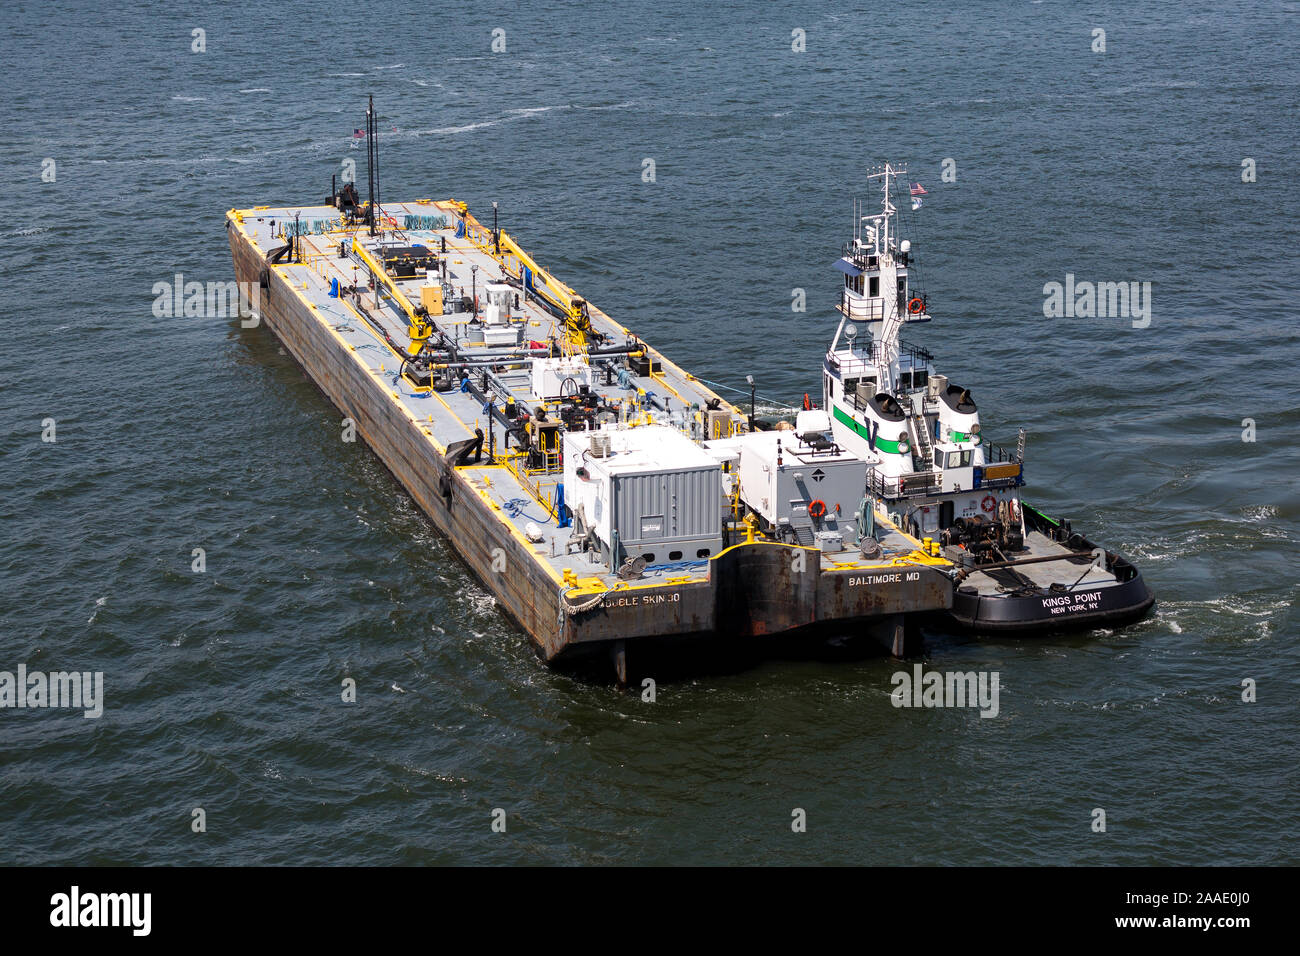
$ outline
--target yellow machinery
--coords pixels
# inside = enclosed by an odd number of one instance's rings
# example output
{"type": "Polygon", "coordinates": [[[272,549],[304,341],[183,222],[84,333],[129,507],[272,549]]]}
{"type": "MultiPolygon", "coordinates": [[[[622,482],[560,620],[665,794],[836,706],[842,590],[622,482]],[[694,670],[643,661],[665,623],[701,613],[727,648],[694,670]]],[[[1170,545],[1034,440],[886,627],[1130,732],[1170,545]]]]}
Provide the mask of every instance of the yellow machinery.
{"type": "Polygon", "coordinates": [[[548,474],[559,469],[561,448],[561,421],[554,419],[539,421],[533,419],[528,422],[526,427],[532,441],[532,448],[538,459],[532,466],[548,474]]]}
{"type": "Polygon", "coordinates": [[[694,413],[694,418],[698,432],[704,436],[706,440],[713,440],[731,437],[734,432],[734,426],[729,409],[717,408],[719,409],[697,409],[694,413]]]}
{"type": "Polygon", "coordinates": [[[421,305],[429,315],[441,315],[443,308],[442,285],[422,285],[421,290],[421,305]]]}
{"type": "MultiPolygon", "coordinates": [[[[382,284],[407,316],[409,344],[406,350],[410,356],[418,355],[433,332],[433,326],[425,314],[421,314],[387,273],[385,267],[354,237],[352,243],[352,251],[370,270],[377,283],[382,284]]],[[[424,306],[426,313],[441,314],[441,290],[438,289],[438,308],[436,313],[424,306]]]]}

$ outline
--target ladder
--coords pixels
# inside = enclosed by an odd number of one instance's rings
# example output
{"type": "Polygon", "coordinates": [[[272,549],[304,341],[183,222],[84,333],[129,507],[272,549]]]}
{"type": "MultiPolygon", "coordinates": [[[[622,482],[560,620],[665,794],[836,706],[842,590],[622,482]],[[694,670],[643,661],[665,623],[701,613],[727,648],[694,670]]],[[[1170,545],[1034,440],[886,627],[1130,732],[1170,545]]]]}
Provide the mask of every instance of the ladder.
{"type": "Polygon", "coordinates": [[[1026,439],[1026,431],[1022,426],[1018,432],[1017,450],[1016,455],[1016,460],[1022,464],[1024,462],[1026,439]]]}
{"type": "Polygon", "coordinates": [[[910,418],[917,447],[920,453],[919,457],[927,469],[933,464],[933,449],[929,434],[929,426],[923,410],[917,411],[913,404],[910,418]]]}

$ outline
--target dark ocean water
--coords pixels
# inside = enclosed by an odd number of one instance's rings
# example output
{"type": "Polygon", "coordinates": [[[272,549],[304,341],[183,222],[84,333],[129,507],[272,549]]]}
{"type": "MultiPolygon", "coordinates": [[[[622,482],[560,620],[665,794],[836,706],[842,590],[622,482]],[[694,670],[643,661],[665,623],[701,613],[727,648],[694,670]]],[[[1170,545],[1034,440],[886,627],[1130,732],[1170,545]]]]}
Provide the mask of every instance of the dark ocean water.
{"type": "Polygon", "coordinates": [[[230,3],[201,12],[16,1],[0,39],[8,75],[0,414],[0,669],[104,671],[105,714],[0,710],[0,863],[1297,863],[1300,832],[1297,759],[1298,328],[1299,3],[690,4],[366,4],[230,3]],[[338,442],[338,415],[268,334],[226,319],[155,319],[154,282],[233,278],[222,218],[229,207],[319,201],[338,170],[372,91],[381,110],[384,197],[458,197],[480,213],[499,200],[505,226],[559,276],[696,373],[791,403],[810,390],[833,322],[837,255],[870,164],[903,161],[931,193],[911,222],[937,322],[913,336],[979,398],[987,435],[1006,442],[1027,426],[1032,500],[1136,559],[1158,594],[1158,613],[1130,629],[1027,644],[930,635],[928,667],[999,671],[1002,712],[894,709],[887,658],[768,660],[664,681],[655,701],[548,669],[368,449],[338,442]],[[1043,317],[1043,284],[1065,278],[1152,282],[1152,321],[1043,317]],[[790,312],[793,288],[808,289],[808,314],[790,312]],[[808,832],[791,833],[792,808],[808,811],[808,832]],[[357,680],[358,703],[340,703],[345,677],[357,680]],[[495,807],[508,810],[508,832],[490,832],[495,807]],[[206,549],[207,573],[190,571],[192,549],[206,549]],[[193,808],[206,810],[207,833],[190,832],[193,808]],[[1095,807],[1107,810],[1107,833],[1090,832],[1095,807]],[[57,442],[41,442],[42,419],[57,420],[57,442]],[[1258,702],[1240,701],[1244,678],[1258,682],[1258,702]],[[1256,160],[1258,182],[1241,182],[1242,159],[1256,160]],[[507,52],[489,52],[496,27],[506,30],[507,52]],[[807,53],[791,51],[793,29],[806,30],[807,53]]]}

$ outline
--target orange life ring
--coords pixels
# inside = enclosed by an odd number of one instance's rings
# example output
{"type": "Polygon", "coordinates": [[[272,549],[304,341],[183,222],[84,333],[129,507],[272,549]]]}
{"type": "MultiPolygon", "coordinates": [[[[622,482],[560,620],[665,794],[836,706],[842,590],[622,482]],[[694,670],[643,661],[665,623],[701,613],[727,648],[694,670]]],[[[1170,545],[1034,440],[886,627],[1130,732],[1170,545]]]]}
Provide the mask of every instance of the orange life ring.
{"type": "Polygon", "coordinates": [[[809,516],[815,519],[819,519],[825,516],[827,512],[827,505],[820,499],[815,499],[808,503],[807,509],[809,516]]]}
{"type": "Polygon", "coordinates": [[[924,310],[924,303],[920,297],[913,297],[908,304],[908,312],[914,315],[920,315],[924,310]]]}
{"type": "Polygon", "coordinates": [[[996,508],[997,504],[997,500],[992,494],[988,494],[982,499],[981,506],[984,512],[992,513],[996,508]]]}

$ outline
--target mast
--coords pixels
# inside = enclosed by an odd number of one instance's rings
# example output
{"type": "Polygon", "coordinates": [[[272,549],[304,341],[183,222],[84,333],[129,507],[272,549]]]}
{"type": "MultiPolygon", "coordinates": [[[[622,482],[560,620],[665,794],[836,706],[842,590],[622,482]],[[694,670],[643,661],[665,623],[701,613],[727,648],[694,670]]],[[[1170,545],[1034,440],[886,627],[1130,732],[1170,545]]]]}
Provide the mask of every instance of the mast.
{"type": "Polygon", "coordinates": [[[367,135],[368,198],[369,202],[367,216],[369,227],[369,234],[373,237],[376,233],[377,172],[376,168],[377,160],[376,123],[374,115],[373,100],[371,93],[367,110],[367,135]]]}
{"type": "Polygon", "coordinates": [[[844,316],[829,348],[837,352],[846,322],[863,323],[871,335],[871,350],[857,361],[867,363],[876,373],[876,381],[883,390],[893,389],[899,372],[900,334],[902,325],[911,319],[926,320],[924,301],[910,297],[910,241],[902,238],[893,221],[898,212],[893,200],[895,180],[907,173],[906,167],[887,163],[869,170],[867,179],[881,179],[881,211],[865,216],[867,201],[854,199],[854,237],[846,248],[844,261],[836,265],[845,275],[839,310],[844,316]]]}
{"type": "Polygon", "coordinates": [[[897,272],[898,262],[894,247],[895,240],[890,231],[892,220],[897,211],[889,199],[892,180],[906,171],[886,163],[880,171],[869,174],[868,178],[879,178],[883,180],[882,213],[873,218],[879,221],[877,250],[880,257],[880,279],[884,308],[874,356],[881,382],[892,381],[899,351],[899,335],[903,321],[897,294],[897,272]]]}
{"type": "Polygon", "coordinates": [[[886,251],[889,249],[889,233],[890,217],[894,211],[890,203],[889,194],[890,180],[893,173],[891,166],[886,162],[883,174],[883,219],[882,223],[883,239],[883,245],[886,251]]]}

